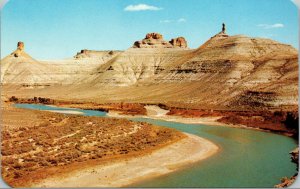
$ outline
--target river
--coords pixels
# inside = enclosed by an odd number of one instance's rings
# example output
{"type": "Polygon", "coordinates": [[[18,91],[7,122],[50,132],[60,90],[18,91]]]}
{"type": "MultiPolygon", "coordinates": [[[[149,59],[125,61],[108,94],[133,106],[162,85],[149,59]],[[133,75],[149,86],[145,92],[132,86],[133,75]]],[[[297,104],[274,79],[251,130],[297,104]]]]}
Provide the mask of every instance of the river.
{"type": "MultiPolygon", "coordinates": [[[[218,145],[220,149],[218,153],[207,159],[191,165],[180,170],[170,174],[131,185],[128,187],[272,187],[280,182],[280,179],[285,176],[290,177],[296,172],[296,165],[291,162],[289,152],[297,147],[297,142],[293,139],[289,137],[273,133],[247,129],[225,127],[219,126],[210,126],[199,124],[188,124],[143,118],[133,118],[132,121],[142,121],[165,127],[173,128],[184,132],[193,134],[202,137],[211,141],[218,145]]],[[[96,116],[107,117],[106,112],[68,108],[63,108],[51,106],[30,104],[16,104],[15,106],[19,108],[34,109],[38,110],[67,111],[69,110],[82,112],[82,115],[89,116],[96,116]]]]}

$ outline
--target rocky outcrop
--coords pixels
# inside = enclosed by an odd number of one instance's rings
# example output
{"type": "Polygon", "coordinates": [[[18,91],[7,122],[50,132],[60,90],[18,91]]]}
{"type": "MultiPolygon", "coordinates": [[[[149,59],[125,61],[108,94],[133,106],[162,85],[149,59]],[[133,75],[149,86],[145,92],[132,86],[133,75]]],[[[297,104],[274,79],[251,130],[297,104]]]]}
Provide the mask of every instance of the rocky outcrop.
{"type": "Polygon", "coordinates": [[[144,39],[140,41],[136,41],[133,46],[133,48],[172,48],[171,44],[164,40],[162,35],[158,33],[148,33],[144,39]]]}
{"type": "Polygon", "coordinates": [[[187,48],[187,42],[184,37],[180,37],[172,39],[171,38],[170,44],[174,46],[174,47],[187,48]]]}
{"type": "Polygon", "coordinates": [[[163,36],[161,34],[157,33],[148,33],[145,38],[146,39],[158,39],[156,40],[160,39],[163,39],[163,36]]]}
{"type": "Polygon", "coordinates": [[[22,51],[24,50],[24,43],[22,42],[18,42],[17,46],[17,50],[18,49],[22,51]]]}
{"type": "Polygon", "coordinates": [[[291,161],[296,164],[297,164],[297,173],[293,176],[290,178],[284,177],[281,179],[281,183],[277,185],[275,185],[275,188],[285,188],[290,186],[295,182],[298,175],[299,163],[299,147],[290,152],[291,156],[291,161]]]}
{"type": "Polygon", "coordinates": [[[226,38],[230,36],[226,34],[226,27],[224,22],[222,25],[222,31],[217,34],[211,38],[226,38]]]}
{"type": "Polygon", "coordinates": [[[133,46],[133,48],[179,48],[187,48],[187,43],[185,39],[186,38],[180,37],[172,39],[170,42],[164,40],[162,35],[158,33],[148,33],[144,39],[140,41],[136,41],[133,46]]]}
{"type": "Polygon", "coordinates": [[[14,51],[11,55],[15,57],[19,57],[23,55],[24,53],[24,43],[22,42],[18,42],[17,45],[17,50],[14,51]]]}
{"type": "Polygon", "coordinates": [[[119,51],[99,51],[83,49],[74,56],[75,59],[92,58],[99,58],[107,60],[108,59],[121,52],[119,51]]]}
{"type": "Polygon", "coordinates": [[[296,164],[297,164],[297,172],[299,168],[299,148],[298,148],[294,149],[294,150],[290,152],[291,156],[291,161],[296,164]]]}

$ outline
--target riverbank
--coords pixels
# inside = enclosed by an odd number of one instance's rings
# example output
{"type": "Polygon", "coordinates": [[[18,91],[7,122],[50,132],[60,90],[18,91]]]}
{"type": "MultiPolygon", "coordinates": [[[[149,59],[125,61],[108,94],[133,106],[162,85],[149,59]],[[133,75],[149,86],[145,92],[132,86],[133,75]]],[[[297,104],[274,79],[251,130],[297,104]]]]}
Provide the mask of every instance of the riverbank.
{"type": "Polygon", "coordinates": [[[120,118],[112,118],[90,117],[75,115],[67,115],[46,111],[32,110],[15,108],[7,104],[2,104],[3,124],[2,133],[2,176],[9,185],[15,187],[85,187],[108,186],[112,187],[128,185],[146,179],[166,174],[175,171],[184,166],[209,157],[218,151],[218,147],[208,140],[189,134],[184,134],[173,129],[155,126],[147,123],[130,121],[120,118]]]}
{"type": "Polygon", "coordinates": [[[259,130],[290,136],[297,139],[299,130],[298,127],[298,110],[293,107],[289,110],[285,109],[255,110],[219,109],[191,109],[187,107],[185,108],[181,106],[172,106],[164,104],[130,103],[121,102],[117,103],[107,103],[101,104],[94,102],[89,102],[81,101],[79,102],[63,100],[57,100],[39,97],[29,98],[19,98],[12,96],[9,100],[10,102],[19,103],[40,104],[53,105],[66,108],[75,108],[87,110],[93,110],[109,112],[109,115],[116,117],[123,117],[127,118],[132,117],[140,117],[158,119],[169,121],[191,124],[203,124],[217,126],[223,126],[259,130]]]}
{"type": "Polygon", "coordinates": [[[105,165],[99,165],[72,172],[73,173],[66,174],[62,177],[55,177],[46,179],[42,182],[32,185],[32,187],[92,187],[122,187],[147,179],[170,173],[190,164],[204,159],[209,157],[217,152],[218,148],[216,145],[209,141],[194,135],[186,134],[187,137],[175,143],[157,150],[147,155],[135,158],[127,159],[105,165]]]}
{"type": "Polygon", "coordinates": [[[126,118],[142,117],[143,118],[157,119],[167,121],[182,123],[187,124],[201,124],[213,126],[223,126],[237,128],[241,128],[264,131],[263,129],[257,128],[248,127],[244,125],[238,124],[234,124],[224,123],[217,121],[223,116],[217,116],[197,117],[185,117],[172,115],[168,115],[168,110],[163,109],[158,106],[154,105],[149,105],[144,107],[147,109],[147,114],[143,116],[144,115],[136,115],[138,116],[132,115],[125,115],[118,111],[114,111],[112,110],[107,113],[107,115],[111,117],[126,118]]]}

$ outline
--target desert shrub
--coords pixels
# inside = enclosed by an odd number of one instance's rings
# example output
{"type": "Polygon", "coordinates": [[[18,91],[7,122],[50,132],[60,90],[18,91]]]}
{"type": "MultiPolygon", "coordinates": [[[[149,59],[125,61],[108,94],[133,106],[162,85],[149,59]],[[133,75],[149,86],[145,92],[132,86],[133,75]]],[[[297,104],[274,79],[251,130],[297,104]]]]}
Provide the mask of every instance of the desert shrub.
{"type": "Polygon", "coordinates": [[[14,150],[10,149],[4,149],[2,147],[1,151],[1,154],[4,156],[6,156],[14,154],[14,150]]]}
{"type": "Polygon", "coordinates": [[[14,177],[15,179],[20,178],[23,174],[19,172],[14,172],[14,177]]]}
{"type": "Polygon", "coordinates": [[[14,96],[13,96],[9,98],[9,101],[12,102],[17,102],[18,100],[19,99],[14,96]]]}

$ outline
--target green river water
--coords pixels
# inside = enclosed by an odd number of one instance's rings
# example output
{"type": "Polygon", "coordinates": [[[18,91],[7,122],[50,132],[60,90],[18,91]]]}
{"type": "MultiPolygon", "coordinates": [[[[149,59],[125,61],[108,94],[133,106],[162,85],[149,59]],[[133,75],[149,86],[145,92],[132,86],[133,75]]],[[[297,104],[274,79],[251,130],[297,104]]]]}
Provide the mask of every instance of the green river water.
{"type": "MultiPolygon", "coordinates": [[[[143,118],[134,118],[133,121],[141,121],[172,128],[199,136],[209,140],[213,142],[221,148],[218,153],[206,159],[170,174],[149,180],[143,181],[128,187],[272,187],[276,184],[280,183],[280,179],[285,176],[289,177],[296,173],[296,165],[291,162],[289,152],[297,146],[297,142],[292,138],[277,134],[253,130],[237,128],[233,128],[218,126],[210,126],[198,124],[188,124],[143,118]]],[[[22,108],[44,110],[74,110],[82,112],[86,116],[107,116],[105,112],[87,110],[63,108],[42,105],[26,104],[16,104],[15,107],[22,108]]]]}

